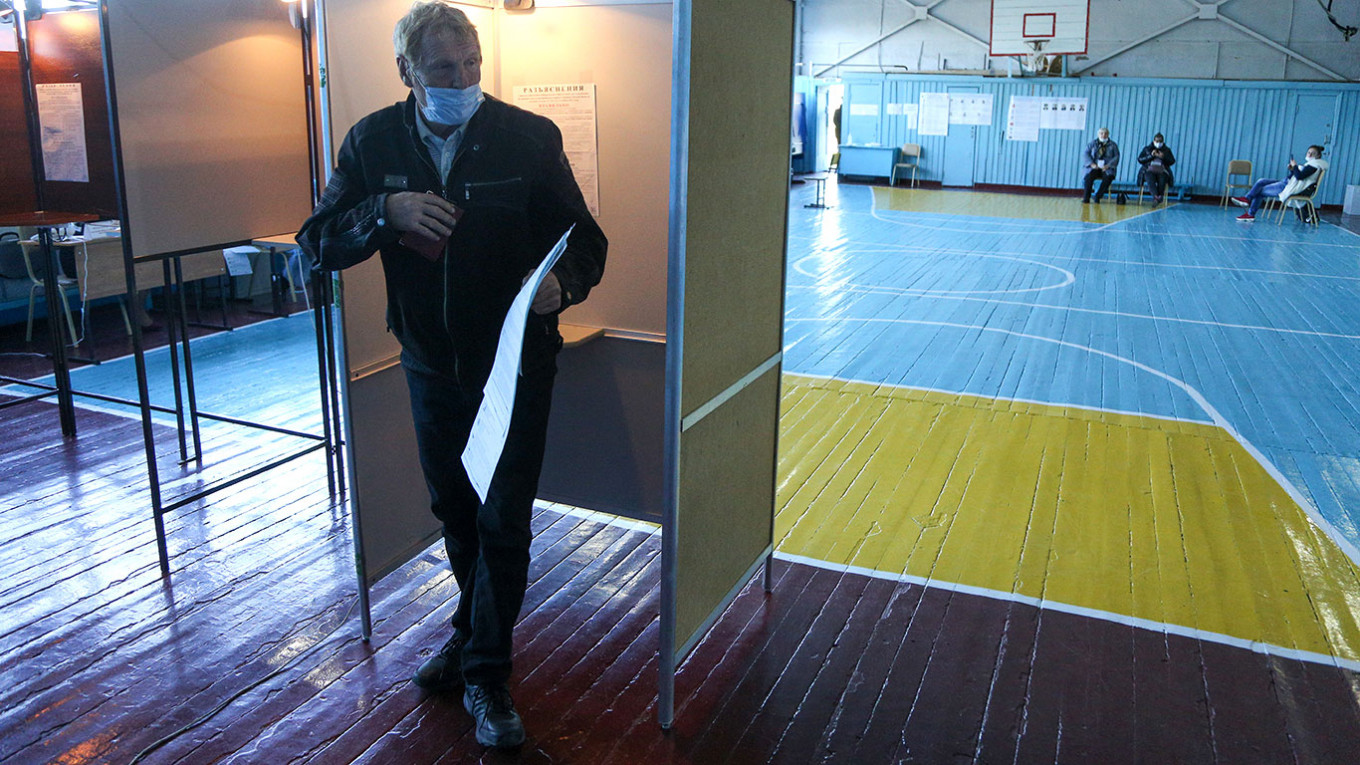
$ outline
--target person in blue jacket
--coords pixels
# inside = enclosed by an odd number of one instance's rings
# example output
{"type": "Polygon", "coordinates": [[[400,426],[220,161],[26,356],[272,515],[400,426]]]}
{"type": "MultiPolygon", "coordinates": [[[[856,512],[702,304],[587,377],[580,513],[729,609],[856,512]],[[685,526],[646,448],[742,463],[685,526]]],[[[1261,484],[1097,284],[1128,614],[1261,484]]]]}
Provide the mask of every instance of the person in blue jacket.
{"type": "Polygon", "coordinates": [[[1089,143],[1084,152],[1084,190],[1083,203],[1093,202],[1092,194],[1094,185],[1098,180],[1100,185],[1094,194],[1094,202],[1099,203],[1101,199],[1108,191],[1116,175],[1119,161],[1119,149],[1116,143],[1111,140],[1108,128],[1103,127],[1098,130],[1098,137],[1089,143]]]}

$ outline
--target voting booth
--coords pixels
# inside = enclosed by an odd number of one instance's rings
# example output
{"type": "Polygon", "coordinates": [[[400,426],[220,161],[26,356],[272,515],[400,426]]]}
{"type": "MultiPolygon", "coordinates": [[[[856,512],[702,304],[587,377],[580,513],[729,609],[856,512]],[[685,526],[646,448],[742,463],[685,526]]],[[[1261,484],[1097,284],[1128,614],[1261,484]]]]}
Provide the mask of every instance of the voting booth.
{"type": "MultiPolygon", "coordinates": [[[[220,0],[211,4],[137,0],[104,1],[52,10],[30,1],[12,16],[17,51],[0,50],[0,101],[4,102],[0,158],[7,179],[0,197],[0,216],[37,227],[49,276],[57,272],[50,239],[63,222],[117,220],[108,240],[81,239],[80,295],[87,299],[163,286],[175,406],[151,404],[140,327],[131,325],[139,398],[134,400],[72,390],[58,325],[53,330],[54,385],[20,381],[58,397],[64,435],[75,436],[72,398],[78,396],[139,407],[161,572],[171,573],[163,515],[310,453],[324,450],[334,492],[336,463],[326,385],[320,389],[325,435],[204,411],[197,406],[182,285],[188,280],[224,271],[222,249],[296,230],[311,209],[312,149],[307,106],[307,42],[283,5],[265,0],[220,0]],[[224,429],[286,437],[287,444],[250,450],[205,448],[200,419],[224,429]],[[175,415],[179,450],[157,448],[152,412],[175,415]]],[[[325,378],[324,308],[316,314],[319,377],[325,378]]],[[[58,293],[53,275],[46,295],[58,293]]]]}
{"type": "MultiPolygon", "coordinates": [[[[771,553],[780,364],[794,5],[786,0],[677,0],[538,0],[532,3],[460,2],[479,32],[483,55],[482,86],[487,93],[555,119],[576,176],[610,244],[604,279],[587,301],[561,314],[564,337],[540,496],[580,507],[660,522],[663,536],[660,722],[668,728],[673,714],[673,670],[771,553]]],[[[339,275],[347,436],[361,591],[440,538],[419,468],[399,347],[384,326],[385,295],[380,262],[376,257],[339,275]]],[[[410,0],[325,0],[317,26],[325,84],[322,100],[328,159],[357,119],[406,97],[395,63],[391,32],[410,0]]]]}

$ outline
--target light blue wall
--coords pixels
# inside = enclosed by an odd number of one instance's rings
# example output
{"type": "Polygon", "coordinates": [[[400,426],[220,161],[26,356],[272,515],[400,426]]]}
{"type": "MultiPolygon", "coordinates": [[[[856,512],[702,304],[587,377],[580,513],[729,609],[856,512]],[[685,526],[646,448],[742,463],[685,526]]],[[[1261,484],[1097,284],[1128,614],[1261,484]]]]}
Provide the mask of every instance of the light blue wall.
{"type": "Polygon", "coordinates": [[[1077,188],[1083,148],[1100,126],[1108,126],[1123,155],[1119,180],[1133,182],[1137,168],[1132,157],[1157,132],[1163,132],[1178,161],[1175,168],[1178,185],[1192,184],[1197,194],[1219,194],[1229,159],[1252,159],[1258,176],[1280,177],[1291,152],[1301,158],[1308,144],[1323,142],[1324,136],[1291,139],[1298,93],[1337,95],[1327,156],[1332,165],[1320,197],[1324,204],[1342,204],[1346,184],[1360,184],[1360,85],[1352,84],[1105,78],[1010,78],[910,75],[858,75],[846,78],[846,116],[852,103],[877,103],[879,117],[846,120],[845,143],[921,144],[921,179],[939,181],[943,175],[945,138],[907,130],[906,117],[887,114],[889,103],[918,103],[921,92],[944,92],[948,85],[977,85],[982,92],[994,94],[993,125],[977,128],[974,167],[975,183],[1051,188],[1077,188]],[[1041,130],[1038,143],[1005,140],[1005,124],[1010,96],[1088,97],[1088,130],[1041,130]]]}

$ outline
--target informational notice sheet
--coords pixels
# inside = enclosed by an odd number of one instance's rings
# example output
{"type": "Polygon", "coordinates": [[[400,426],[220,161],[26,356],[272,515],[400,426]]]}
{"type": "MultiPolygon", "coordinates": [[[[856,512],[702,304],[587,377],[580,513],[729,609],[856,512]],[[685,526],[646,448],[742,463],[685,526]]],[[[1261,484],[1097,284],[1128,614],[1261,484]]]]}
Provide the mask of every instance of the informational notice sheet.
{"type": "Polygon", "coordinates": [[[878,104],[859,103],[852,103],[850,106],[850,116],[877,117],[879,114],[879,108],[878,104]]]}
{"type": "Polygon", "coordinates": [[[89,178],[81,83],[49,83],[35,85],[39,117],[45,178],[50,181],[88,182],[89,178]]]}
{"type": "Polygon", "coordinates": [[[502,326],[494,362],[483,391],[483,396],[464,451],[461,458],[469,478],[480,499],[485,502],[491,481],[503,451],[508,433],[518,381],[525,329],[534,298],[544,278],[565,250],[572,229],[569,228],[525,283],[512,303],[502,326]]]}
{"type": "Polygon", "coordinates": [[[966,94],[951,94],[949,104],[949,123],[954,124],[990,126],[993,121],[992,114],[994,102],[992,93],[978,93],[966,94]]]}
{"type": "Polygon", "coordinates": [[[253,271],[251,260],[251,255],[258,254],[261,250],[252,246],[240,246],[223,249],[224,260],[228,275],[234,277],[251,275],[253,271]]]}
{"type": "Polygon", "coordinates": [[[1083,97],[1065,97],[1061,98],[1044,98],[1042,107],[1040,129],[1085,130],[1087,126],[1086,117],[1087,113],[1088,99],[1083,97]]]}
{"type": "Polygon", "coordinates": [[[1039,137],[1042,98],[1031,96],[1011,96],[1009,104],[1007,121],[1006,140],[1015,141],[1037,142],[1039,137]]]}
{"type": "Polygon", "coordinates": [[[948,128],[950,108],[950,95],[946,93],[921,93],[919,100],[919,133],[923,135],[932,135],[943,136],[948,134],[948,128]]]}
{"type": "Polygon", "coordinates": [[[919,104],[903,104],[903,114],[906,119],[906,129],[915,131],[918,127],[919,109],[919,104]]]}
{"type": "Polygon", "coordinates": [[[600,216],[596,96],[596,84],[576,84],[516,86],[513,93],[515,105],[551,119],[562,133],[565,152],[589,210],[596,217],[600,216]]]}

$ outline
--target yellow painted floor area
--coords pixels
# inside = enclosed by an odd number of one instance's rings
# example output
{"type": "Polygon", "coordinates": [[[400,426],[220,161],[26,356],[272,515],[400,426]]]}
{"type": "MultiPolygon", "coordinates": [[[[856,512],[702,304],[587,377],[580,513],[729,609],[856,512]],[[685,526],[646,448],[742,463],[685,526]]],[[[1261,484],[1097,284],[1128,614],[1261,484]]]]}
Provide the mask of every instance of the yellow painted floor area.
{"type": "MultiPolygon", "coordinates": [[[[1155,211],[1146,196],[1143,205],[1137,204],[1137,194],[1131,196],[1127,205],[1116,205],[1111,195],[1098,204],[1084,204],[1077,198],[994,193],[971,191],[951,191],[882,187],[874,186],[873,190],[875,209],[882,209],[984,217],[1083,222],[1102,224],[1117,222],[1155,211]]],[[[1175,205],[1168,201],[1163,207],[1175,205]]]]}
{"type": "Polygon", "coordinates": [[[984,588],[1352,660],[1360,659],[1360,571],[1249,453],[1223,430],[1212,425],[788,375],[784,377],[775,547],[781,552],[877,570],[984,588]]]}

